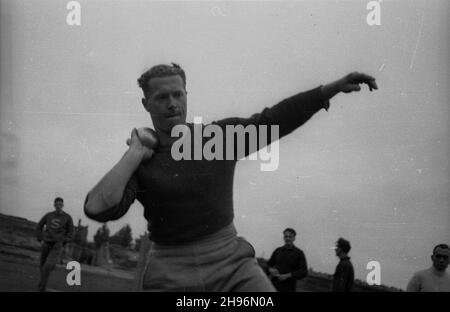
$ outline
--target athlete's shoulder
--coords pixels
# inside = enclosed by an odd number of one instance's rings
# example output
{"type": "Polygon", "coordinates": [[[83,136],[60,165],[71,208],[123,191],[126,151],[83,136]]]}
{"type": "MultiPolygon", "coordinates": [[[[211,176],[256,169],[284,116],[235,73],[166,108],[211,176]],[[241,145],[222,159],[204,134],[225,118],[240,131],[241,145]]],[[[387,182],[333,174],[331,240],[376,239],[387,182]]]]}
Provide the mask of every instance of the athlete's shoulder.
{"type": "Polygon", "coordinates": [[[446,271],[445,273],[444,271],[443,278],[445,279],[449,281],[450,281],[450,274],[446,271]]]}
{"type": "Polygon", "coordinates": [[[303,249],[298,248],[300,247],[294,246],[294,250],[296,250],[296,252],[300,254],[304,254],[305,253],[301,250],[303,249]]]}
{"type": "Polygon", "coordinates": [[[277,253],[283,250],[283,246],[282,246],[275,248],[275,250],[273,252],[273,254],[277,253]]]}
{"type": "Polygon", "coordinates": [[[63,216],[68,219],[72,220],[72,219],[71,215],[64,211],[63,212],[63,216]]]}
{"type": "Polygon", "coordinates": [[[430,268],[426,269],[425,269],[417,271],[413,274],[413,277],[420,278],[425,277],[423,276],[427,276],[431,274],[431,272],[430,268]]]}
{"type": "Polygon", "coordinates": [[[346,266],[348,266],[352,268],[353,268],[353,265],[350,257],[349,257],[347,258],[346,258],[344,262],[346,266]]]}
{"type": "Polygon", "coordinates": [[[44,216],[43,218],[46,218],[51,217],[57,213],[54,211],[49,211],[51,212],[47,212],[44,216]]]}
{"type": "Polygon", "coordinates": [[[284,245],[279,247],[275,250],[278,252],[284,253],[289,252],[290,249],[289,249],[285,246],[284,245]]]}

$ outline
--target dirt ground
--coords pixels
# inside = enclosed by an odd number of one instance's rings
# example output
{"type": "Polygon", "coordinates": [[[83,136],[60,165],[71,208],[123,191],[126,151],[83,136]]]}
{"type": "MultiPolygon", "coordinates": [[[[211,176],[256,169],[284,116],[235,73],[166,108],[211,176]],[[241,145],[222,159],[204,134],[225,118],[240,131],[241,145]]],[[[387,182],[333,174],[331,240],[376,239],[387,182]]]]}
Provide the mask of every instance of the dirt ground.
{"type": "MultiPolygon", "coordinates": [[[[65,265],[58,264],[56,268],[51,274],[47,286],[48,291],[55,292],[131,292],[136,291],[134,277],[134,272],[121,270],[116,268],[108,269],[101,267],[90,266],[81,264],[81,285],[69,286],[66,281],[67,276],[71,270],[67,270],[65,265]]],[[[3,245],[0,244],[0,292],[36,292],[39,279],[39,252],[3,245]]],[[[297,292],[308,292],[308,290],[298,286],[297,292]]]]}
{"type": "MultiPolygon", "coordinates": [[[[77,292],[127,292],[134,291],[133,284],[133,274],[126,272],[109,271],[105,269],[86,266],[82,265],[81,270],[81,285],[68,286],[66,280],[67,275],[70,271],[66,269],[65,265],[57,265],[56,269],[51,273],[47,286],[50,291],[77,292]]],[[[22,258],[15,256],[0,254],[0,292],[36,292],[39,279],[39,267],[37,261],[22,258]]]]}

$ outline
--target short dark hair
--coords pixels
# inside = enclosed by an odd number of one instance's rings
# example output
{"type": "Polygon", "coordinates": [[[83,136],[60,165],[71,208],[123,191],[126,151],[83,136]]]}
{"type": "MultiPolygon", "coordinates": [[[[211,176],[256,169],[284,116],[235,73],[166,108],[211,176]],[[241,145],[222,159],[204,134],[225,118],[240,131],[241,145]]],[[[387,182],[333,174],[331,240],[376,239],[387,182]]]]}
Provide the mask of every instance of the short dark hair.
{"type": "Polygon", "coordinates": [[[59,197],[57,197],[54,199],[54,203],[59,202],[64,202],[63,198],[59,197]]]}
{"type": "Polygon", "coordinates": [[[450,249],[449,245],[445,244],[440,244],[436,245],[433,249],[433,256],[435,253],[437,248],[438,250],[438,248],[445,249],[450,249]]]}
{"type": "Polygon", "coordinates": [[[182,78],[184,84],[184,88],[186,88],[186,75],[183,69],[179,65],[175,63],[171,63],[171,65],[164,64],[160,64],[152,67],[148,70],[143,73],[137,81],[139,86],[143,91],[145,98],[148,94],[149,90],[148,81],[153,78],[157,78],[162,77],[178,75],[182,78]]]}
{"type": "Polygon", "coordinates": [[[292,233],[295,237],[296,235],[296,231],[294,229],[290,228],[286,228],[283,232],[283,235],[285,232],[289,232],[292,233]]]}
{"type": "Polygon", "coordinates": [[[349,241],[343,238],[339,238],[336,243],[336,245],[337,247],[342,249],[343,252],[347,253],[351,250],[351,246],[349,241]]]}

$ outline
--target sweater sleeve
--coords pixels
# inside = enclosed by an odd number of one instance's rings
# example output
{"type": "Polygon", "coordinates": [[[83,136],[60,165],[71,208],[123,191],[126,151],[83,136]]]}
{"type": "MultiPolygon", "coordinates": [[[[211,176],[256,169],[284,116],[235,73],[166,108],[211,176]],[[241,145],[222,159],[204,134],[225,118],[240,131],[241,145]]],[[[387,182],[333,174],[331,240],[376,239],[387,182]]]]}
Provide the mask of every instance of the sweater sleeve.
{"type": "Polygon", "coordinates": [[[303,252],[300,249],[299,254],[297,269],[295,271],[291,272],[293,278],[297,279],[301,279],[307,276],[308,273],[307,266],[306,258],[303,252]]]}
{"type": "Polygon", "coordinates": [[[333,289],[331,289],[335,292],[347,292],[351,290],[353,283],[353,268],[349,265],[345,263],[340,263],[337,267],[334,275],[333,282],[333,289]]]}
{"type": "MultiPolygon", "coordinates": [[[[260,113],[255,114],[248,118],[243,118],[233,117],[220,120],[212,123],[218,125],[226,132],[227,126],[235,126],[240,125],[246,128],[250,125],[256,126],[257,138],[256,142],[250,142],[246,133],[245,142],[245,157],[253,153],[267,145],[290,133],[305,123],[317,112],[323,108],[328,110],[329,106],[329,102],[322,97],[321,86],[308,91],[299,93],[283,100],[277,104],[270,108],[266,108],[260,113]],[[264,134],[267,137],[260,142],[260,136],[264,134]],[[274,130],[272,126],[278,126],[278,133],[274,130]],[[262,134],[262,128],[268,129],[262,134]],[[264,128],[262,125],[269,126],[264,128]]],[[[235,134],[234,146],[236,151],[238,150],[236,145],[239,140],[235,134]]],[[[243,154],[237,154],[237,159],[242,158],[243,154]]]]}
{"type": "Polygon", "coordinates": [[[89,213],[86,209],[86,205],[89,197],[89,192],[86,198],[84,204],[84,209],[85,215],[89,218],[99,222],[105,222],[113,220],[117,220],[127,213],[130,207],[135,200],[137,196],[137,192],[139,187],[137,178],[135,174],[133,174],[126,186],[121,200],[118,204],[98,214],[93,214],[89,213]]]}
{"type": "Polygon", "coordinates": [[[46,219],[47,215],[46,213],[40,220],[36,228],[36,237],[38,240],[39,241],[43,239],[43,228],[46,223],[46,219]]]}
{"type": "Polygon", "coordinates": [[[276,261],[276,255],[278,251],[278,247],[272,254],[270,258],[267,262],[267,263],[269,267],[273,267],[277,264],[275,263],[276,261]]]}

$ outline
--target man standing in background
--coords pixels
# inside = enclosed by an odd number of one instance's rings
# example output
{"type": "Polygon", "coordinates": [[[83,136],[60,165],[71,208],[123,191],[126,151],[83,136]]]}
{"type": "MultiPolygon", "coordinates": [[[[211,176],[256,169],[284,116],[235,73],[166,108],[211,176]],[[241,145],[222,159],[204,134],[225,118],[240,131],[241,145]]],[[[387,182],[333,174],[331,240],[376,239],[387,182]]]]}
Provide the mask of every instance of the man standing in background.
{"type": "Polygon", "coordinates": [[[332,292],[350,292],[352,289],[354,281],[354,269],[349,257],[348,254],[351,248],[350,242],[347,240],[340,237],[336,243],[335,252],[340,261],[336,268],[333,278],[332,292]]]}
{"type": "Polygon", "coordinates": [[[416,272],[408,284],[407,289],[408,292],[450,292],[450,276],[446,270],[449,264],[450,249],[447,244],[440,244],[434,247],[432,256],[431,257],[433,265],[428,269],[416,272]]]}
{"type": "Polygon", "coordinates": [[[50,274],[54,269],[61,256],[62,249],[65,244],[73,239],[74,230],[73,221],[70,215],[63,211],[64,202],[62,198],[56,197],[54,203],[55,211],[47,213],[40,221],[38,224],[36,232],[38,241],[42,243],[40,261],[40,280],[38,286],[38,291],[45,291],[47,282],[50,274]]]}
{"type": "Polygon", "coordinates": [[[305,256],[302,250],[296,247],[294,243],[296,235],[296,231],[292,228],[288,228],[283,231],[283,236],[285,245],[276,249],[272,255],[268,262],[269,268],[269,272],[272,278],[272,282],[277,290],[280,292],[296,292],[296,281],[307,276],[307,264],[305,256]]]}

